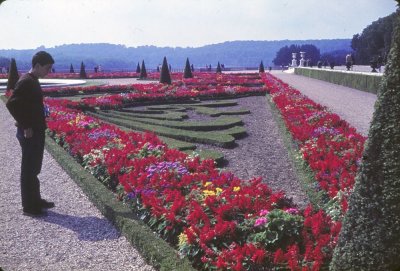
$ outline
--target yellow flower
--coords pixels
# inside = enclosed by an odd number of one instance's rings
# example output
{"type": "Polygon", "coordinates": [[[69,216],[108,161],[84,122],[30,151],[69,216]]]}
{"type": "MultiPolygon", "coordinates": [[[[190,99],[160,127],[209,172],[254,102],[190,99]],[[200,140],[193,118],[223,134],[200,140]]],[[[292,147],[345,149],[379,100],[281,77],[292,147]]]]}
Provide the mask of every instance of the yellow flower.
{"type": "Polygon", "coordinates": [[[220,188],[216,188],[216,194],[218,195],[222,192],[224,191],[220,188]]]}
{"type": "Polygon", "coordinates": [[[187,244],[188,239],[186,234],[182,232],[178,237],[179,239],[178,246],[181,247],[182,247],[187,244]]]}
{"type": "Polygon", "coordinates": [[[210,196],[215,196],[215,192],[210,190],[203,190],[203,193],[205,197],[210,196]]]}
{"type": "Polygon", "coordinates": [[[212,184],[212,182],[207,182],[203,185],[206,187],[212,184]]]}
{"type": "Polygon", "coordinates": [[[233,188],[233,191],[236,192],[240,191],[241,188],[238,186],[237,186],[233,188]]]}

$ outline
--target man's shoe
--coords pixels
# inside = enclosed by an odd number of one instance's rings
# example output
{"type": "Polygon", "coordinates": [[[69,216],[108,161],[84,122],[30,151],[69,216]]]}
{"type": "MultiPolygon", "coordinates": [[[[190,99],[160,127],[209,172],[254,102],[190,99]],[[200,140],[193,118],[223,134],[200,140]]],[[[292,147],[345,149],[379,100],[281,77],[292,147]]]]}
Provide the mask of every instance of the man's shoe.
{"type": "Polygon", "coordinates": [[[25,209],[24,207],[23,212],[23,214],[27,216],[34,217],[42,217],[47,215],[47,212],[44,211],[40,209],[25,209]]]}
{"type": "Polygon", "coordinates": [[[41,199],[40,204],[41,208],[48,209],[55,207],[55,206],[54,202],[49,202],[43,199],[41,199]]]}

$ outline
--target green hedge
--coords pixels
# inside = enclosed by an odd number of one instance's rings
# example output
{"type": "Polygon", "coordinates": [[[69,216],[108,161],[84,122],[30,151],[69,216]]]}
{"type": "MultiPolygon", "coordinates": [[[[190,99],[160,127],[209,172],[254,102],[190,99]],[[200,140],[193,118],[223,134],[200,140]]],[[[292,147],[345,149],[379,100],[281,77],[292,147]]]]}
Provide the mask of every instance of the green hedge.
{"type": "Polygon", "coordinates": [[[186,103],[173,104],[167,105],[163,105],[149,106],[148,109],[153,110],[165,110],[179,108],[186,107],[184,108],[189,108],[195,106],[214,107],[225,107],[236,106],[237,102],[236,101],[226,100],[219,100],[211,102],[206,102],[186,103]]]}
{"type": "MultiPolygon", "coordinates": [[[[238,131],[242,135],[243,131],[235,127],[229,129],[221,130],[217,132],[213,131],[209,132],[191,131],[166,127],[163,126],[146,124],[135,121],[118,118],[109,114],[101,112],[97,113],[87,112],[88,114],[114,124],[141,131],[151,131],[159,135],[169,137],[180,140],[192,142],[203,143],[222,147],[227,148],[234,146],[235,138],[231,134],[238,135],[238,131]]],[[[239,127],[243,129],[245,128],[239,127]]]]}
{"type": "Polygon", "coordinates": [[[127,239],[143,256],[147,261],[157,269],[166,271],[175,270],[187,271],[188,270],[195,270],[187,259],[181,259],[176,250],[163,240],[154,234],[146,224],[136,217],[132,210],[116,199],[116,196],[88,172],[83,169],[80,165],[49,137],[46,137],[46,149],[77,184],[81,187],[84,192],[106,218],[110,220],[115,226],[127,239]]]}
{"type": "Polygon", "coordinates": [[[152,119],[165,120],[181,120],[188,117],[186,113],[182,112],[173,112],[169,111],[162,113],[157,114],[151,113],[146,114],[142,113],[138,113],[126,111],[102,110],[104,111],[96,111],[99,112],[103,112],[117,114],[121,116],[126,116],[130,117],[134,114],[136,117],[152,119]]]}
{"type": "Polygon", "coordinates": [[[378,75],[371,75],[360,73],[344,71],[339,71],[322,69],[308,68],[295,68],[295,74],[310,77],[316,79],[321,80],[340,85],[376,94],[382,79],[382,76],[378,75]]]}
{"type": "Polygon", "coordinates": [[[220,110],[212,108],[204,107],[200,107],[194,106],[193,108],[196,112],[196,113],[210,116],[211,117],[217,117],[225,115],[237,115],[250,114],[250,111],[247,109],[242,109],[244,108],[233,110],[220,110]]]}
{"type": "MultiPolygon", "coordinates": [[[[206,131],[210,131],[229,128],[239,125],[243,125],[242,119],[231,117],[220,117],[212,120],[202,121],[181,121],[161,120],[146,118],[141,118],[136,116],[136,114],[132,114],[131,116],[124,115],[120,115],[117,111],[109,111],[106,116],[112,116],[120,119],[124,119],[142,123],[163,126],[172,128],[176,128],[185,130],[206,131]]],[[[101,113],[102,112],[96,112],[101,113]]]]}

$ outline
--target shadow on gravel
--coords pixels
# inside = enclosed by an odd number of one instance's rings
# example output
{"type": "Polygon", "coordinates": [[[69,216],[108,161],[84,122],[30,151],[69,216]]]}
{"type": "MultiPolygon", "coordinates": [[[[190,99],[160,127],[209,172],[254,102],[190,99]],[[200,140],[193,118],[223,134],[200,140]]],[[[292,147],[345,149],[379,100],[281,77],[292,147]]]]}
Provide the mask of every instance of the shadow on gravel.
{"type": "Polygon", "coordinates": [[[110,223],[107,219],[90,216],[82,217],[68,215],[57,213],[53,211],[47,211],[48,215],[41,220],[49,223],[56,224],[65,228],[72,230],[78,234],[78,239],[82,241],[92,241],[111,240],[119,238],[120,234],[118,232],[110,223]]]}

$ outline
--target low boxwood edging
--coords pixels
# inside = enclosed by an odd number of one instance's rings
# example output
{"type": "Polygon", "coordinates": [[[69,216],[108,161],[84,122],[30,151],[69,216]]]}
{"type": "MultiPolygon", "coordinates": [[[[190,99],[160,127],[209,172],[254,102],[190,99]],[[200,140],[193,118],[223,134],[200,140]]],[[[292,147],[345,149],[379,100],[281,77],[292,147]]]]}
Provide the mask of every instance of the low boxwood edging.
{"type": "Polygon", "coordinates": [[[288,157],[293,163],[296,175],[299,178],[300,184],[304,190],[309,201],[315,209],[321,209],[326,204],[327,200],[326,192],[316,190],[315,175],[312,170],[302,157],[298,146],[292,136],[286,125],[284,120],[279,110],[276,106],[271,97],[270,94],[266,94],[266,100],[270,107],[274,118],[276,122],[281,135],[285,146],[288,152],[288,157]]]}
{"type": "Polygon", "coordinates": [[[360,73],[340,71],[328,70],[324,70],[308,68],[295,68],[295,74],[305,76],[316,79],[321,80],[340,85],[372,93],[376,94],[382,79],[382,76],[376,75],[371,75],[360,73]]]}
{"type": "Polygon", "coordinates": [[[106,218],[112,222],[115,226],[142,255],[147,261],[157,269],[166,271],[175,270],[188,271],[195,270],[187,259],[181,259],[176,251],[163,240],[155,235],[148,227],[145,223],[138,219],[130,208],[117,200],[115,195],[102,184],[92,175],[81,167],[73,158],[68,155],[62,147],[56,144],[52,138],[46,135],[46,149],[77,184],[106,218]]]}
{"type": "Polygon", "coordinates": [[[97,113],[87,112],[87,114],[114,124],[120,125],[129,128],[136,130],[143,131],[151,131],[159,135],[169,137],[176,139],[181,140],[192,142],[201,143],[218,146],[222,147],[227,148],[234,146],[235,142],[235,138],[232,134],[237,135],[238,133],[242,135],[244,131],[240,129],[235,127],[228,129],[218,131],[218,133],[212,132],[203,132],[184,130],[166,127],[155,125],[146,124],[129,120],[118,118],[113,117],[112,115],[108,115],[102,112],[97,113]]]}
{"type": "MultiPolygon", "coordinates": [[[[146,118],[142,118],[138,117],[134,114],[130,116],[126,116],[126,119],[147,124],[156,125],[185,130],[206,131],[220,130],[230,128],[236,126],[243,125],[243,121],[239,118],[227,117],[222,117],[211,120],[187,122],[183,121],[159,120],[146,118]]],[[[114,112],[110,112],[112,116],[119,116],[114,112]]]]}

